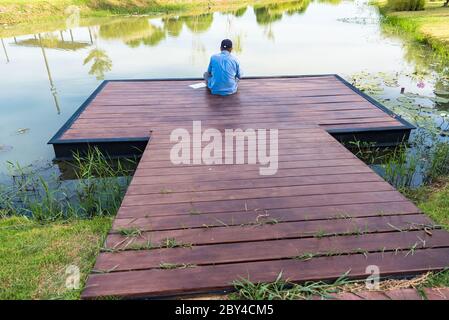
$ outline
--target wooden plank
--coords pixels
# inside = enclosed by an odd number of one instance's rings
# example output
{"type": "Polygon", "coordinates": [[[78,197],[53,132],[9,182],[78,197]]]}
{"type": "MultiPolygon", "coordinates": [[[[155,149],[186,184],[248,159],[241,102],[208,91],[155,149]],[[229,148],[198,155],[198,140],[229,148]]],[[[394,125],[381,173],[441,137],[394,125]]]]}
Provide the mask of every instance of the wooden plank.
{"type": "Polygon", "coordinates": [[[232,264],[170,270],[160,270],[156,269],[126,272],[117,272],[90,275],[85,289],[82,294],[82,298],[86,299],[105,296],[150,297],[198,293],[232,289],[232,282],[242,278],[249,279],[253,282],[270,282],[275,280],[281,272],[284,279],[295,282],[336,279],[347,272],[350,277],[355,278],[366,277],[366,266],[371,265],[377,265],[380,269],[382,276],[403,275],[411,275],[427,271],[440,270],[448,265],[449,257],[449,248],[417,250],[413,255],[408,255],[405,259],[404,254],[386,253],[374,253],[367,256],[362,254],[347,256],[326,257],[313,259],[308,261],[295,260],[282,260],[232,264]]]}
{"type": "Polygon", "coordinates": [[[319,185],[296,186],[252,188],[235,190],[191,191],[193,192],[177,193],[161,192],[157,194],[131,195],[128,194],[121,204],[124,206],[129,206],[133,205],[137,206],[142,205],[186,203],[194,203],[214,201],[245,199],[253,199],[269,197],[283,197],[315,195],[341,194],[346,193],[351,194],[355,192],[374,192],[395,190],[392,186],[385,182],[351,182],[349,183],[323,184],[319,185]]]}
{"type": "Polygon", "coordinates": [[[352,204],[389,202],[406,200],[398,191],[378,191],[376,192],[342,193],[319,195],[275,197],[270,197],[239,200],[223,200],[188,203],[141,205],[121,206],[118,214],[121,217],[135,217],[177,215],[191,215],[191,212],[198,212],[198,214],[207,213],[242,211],[246,209],[250,211],[258,209],[263,211],[272,209],[293,208],[309,207],[318,204],[322,206],[331,206],[345,204],[352,204]]]}
{"type": "Polygon", "coordinates": [[[163,193],[172,194],[182,192],[224,190],[234,190],[251,188],[272,187],[293,186],[342,183],[347,182],[378,182],[383,180],[379,176],[373,173],[362,173],[352,174],[341,175],[323,175],[299,177],[268,177],[261,179],[243,180],[230,180],[226,178],[220,181],[186,182],[172,182],[161,184],[156,182],[151,184],[137,185],[133,184],[128,187],[126,195],[159,194],[163,193]]]}
{"type": "MultiPolygon", "coordinates": [[[[277,172],[275,176],[278,177],[299,177],[323,175],[349,174],[352,173],[372,173],[373,171],[367,166],[357,165],[359,166],[322,167],[314,168],[300,168],[284,169],[277,172]]],[[[149,176],[135,176],[132,181],[131,185],[148,184],[156,183],[160,184],[178,182],[195,182],[216,181],[216,177],[213,173],[205,172],[193,176],[191,175],[165,176],[158,176],[157,180],[149,176]]],[[[254,170],[241,172],[240,174],[236,173],[228,173],[226,180],[238,180],[250,178],[253,179],[263,179],[267,176],[258,176],[253,171],[258,172],[259,168],[254,168],[254,170]]]]}
{"type": "MultiPolygon", "coordinates": [[[[137,245],[145,246],[149,243],[155,247],[163,245],[166,239],[175,239],[179,243],[197,245],[269,240],[291,238],[315,237],[318,233],[322,236],[328,235],[347,234],[360,232],[366,233],[389,232],[399,230],[418,230],[432,225],[431,220],[422,214],[414,214],[410,215],[381,216],[357,218],[345,218],[328,220],[290,221],[286,223],[259,216],[259,220],[245,221],[252,224],[222,225],[205,227],[199,223],[194,228],[163,231],[141,231],[141,235],[134,237],[128,237],[113,229],[106,239],[105,248],[120,250],[131,249],[137,245]],[[264,223],[273,221],[277,223],[264,223]]],[[[170,227],[176,227],[175,223],[170,227]]]]}
{"type": "MultiPolygon", "coordinates": [[[[241,211],[229,212],[178,215],[151,216],[143,214],[135,217],[129,209],[120,209],[118,215],[113,224],[113,230],[117,231],[123,228],[137,228],[143,231],[148,230],[154,231],[159,230],[187,229],[192,228],[206,228],[226,226],[236,226],[272,220],[283,222],[320,220],[341,219],[347,218],[400,215],[405,215],[419,213],[419,209],[410,202],[406,201],[397,201],[395,202],[350,204],[331,206],[319,206],[319,202],[314,206],[299,208],[277,209],[270,209],[268,212],[262,209],[246,211],[244,207],[241,211]]],[[[140,208],[144,212],[145,208],[140,208]]]]}
{"type": "MultiPolygon", "coordinates": [[[[238,172],[246,171],[255,172],[254,175],[259,174],[260,168],[263,167],[267,167],[267,165],[255,164],[239,164],[238,163],[226,165],[225,164],[219,165],[187,166],[182,166],[172,165],[171,167],[161,168],[147,168],[143,167],[136,171],[135,176],[138,177],[149,176],[153,177],[160,176],[165,176],[170,174],[175,175],[191,175],[208,173],[216,175],[216,178],[220,178],[219,174],[230,174],[237,171],[238,172]]],[[[362,164],[359,159],[354,158],[352,159],[318,160],[304,161],[293,161],[279,162],[276,173],[285,169],[315,168],[328,167],[355,166],[362,164]]]]}
{"type": "Polygon", "coordinates": [[[101,272],[113,270],[113,272],[160,268],[162,264],[215,265],[222,264],[294,258],[309,254],[320,255],[337,255],[374,252],[399,251],[409,252],[413,255],[414,250],[428,248],[449,247],[449,233],[443,230],[434,230],[432,236],[423,231],[393,232],[356,235],[323,237],[317,238],[287,239],[203,245],[199,246],[154,249],[150,250],[131,250],[115,252],[104,252],[99,255],[94,269],[101,272]]]}

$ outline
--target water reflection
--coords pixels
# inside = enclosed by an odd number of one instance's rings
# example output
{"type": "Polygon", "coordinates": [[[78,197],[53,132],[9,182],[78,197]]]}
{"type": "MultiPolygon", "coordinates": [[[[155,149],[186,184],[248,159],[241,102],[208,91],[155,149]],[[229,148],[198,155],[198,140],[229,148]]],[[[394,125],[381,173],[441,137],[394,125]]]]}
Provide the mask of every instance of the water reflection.
{"type": "Polygon", "coordinates": [[[187,29],[193,33],[198,34],[206,32],[211,26],[213,22],[213,13],[207,13],[198,15],[162,18],[162,27],[154,25],[146,18],[134,18],[117,21],[100,26],[99,34],[101,38],[111,40],[121,40],[130,47],[135,48],[141,45],[150,46],[156,46],[169,35],[170,37],[179,37],[185,24],[187,29]]]}
{"type": "Polygon", "coordinates": [[[276,21],[279,21],[283,18],[284,14],[291,15],[298,13],[304,13],[311,2],[311,0],[299,0],[291,2],[283,3],[277,3],[265,5],[254,5],[254,12],[256,16],[256,20],[258,24],[262,25],[266,25],[276,21]]]}
{"type": "Polygon", "coordinates": [[[57,95],[57,91],[55,86],[53,80],[46,53],[43,40],[40,34],[38,36],[38,42],[40,46],[44,61],[49,81],[50,85],[50,90],[52,94],[55,104],[56,110],[59,115],[61,111],[58,98],[57,95]]]}
{"type": "Polygon", "coordinates": [[[185,16],[180,18],[185,24],[188,29],[193,33],[202,33],[207,31],[211,26],[213,22],[213,14],[211,13],[206,13],[208,14],[203,14],[192,16],[185,16]]]}
{"type": "Polygon", "coordinates": [[[433,58],[431,52],[419,45],[394,38],[388,34],[382,34],[377,11],[364,0],[347,1],[333,0],[297,0],[230,8],[219,12],[206,11],[199,14],[184,14],[153,17],[118,17],[81,20],[81,27],[69,29],[59,22],[47,27],[42,25],[25,28],[20,26],[17,38],[12,28],[7,30],[8,38],[2,39],[0,57],[0,101],[2,113],[0,117],[0,146],[14,146],[0,152],[0,173],[6,160],[31,162],[37,159],[49,160],[54,156],[51,147],[45,146],[48,140],[104,78],[132,78],[199,77],[206,68],[210,55],[217,52],[220,41],[225,37],[234,41],[234,51],[241,63],[245,76],[260,75],[338,73],[349,79],[358,72],[365,79],[373,82],[371,74],[380,79],[382,90],[367,88],[393,110],[416,123],[449,133],[449,117],[440,116],[442,112],[449,113],[449,103],[445,102],[449,97],[449,66],[433,58]],[[18,128],[31,128],[32,134],[14,135],[18,128]],[[405,88],[405,94],[400,94],[401,87],[405,88]]]}
{"type": "Polygon", "coordinates": [[[31,38],[18,41],[15,42],[16,45],[28,47],[41,47],[51,49],[57,49],[71,51],[76,51],[87,47],[91,44],[84,42],[78,42],[73,40],[73,33],[70,41],[66,41],[63,37],[61,31],[61,39],[58,39],[56,35],[50,34],[41,35],[39,40],[34,34],[34,38],[31,38]]]}
{"type": "Polygon", "coordinates": [[[180,35],[183,28],[183,21],[178,17],[170,17],[168,18],[164,18],[162,19],[164,26],[164,28],[169,36],[176,37],[180,35]]]}
{"type": "Polygon", "coordinates": [[[4,52],[6,60],[6,63],[9,63],[9,58],[5,44],[3,39],[1,39],[1,41],[4,52]]]}
{"type": "Polygon", "coordinates": [[[105,50],[100,49],[97,47],[90,51],[88,55],[85,59],[83,63],[84,65],[88,64],[92,62],[89,72],[90,75],[94,75],[97,80],[101,80],[105,78],[105,73],[111,70],[112,66],[112,61],[107,55],[105,50]]]}
{"type": "MultiPolygon", "coordinates": [[[[202,13],[204,14],[162,17],[162,26],[156,26],[147,18],[129,18],[117,20],[100,26],[99,36],[103,39],[110,40],[120,40],[132,48],[142,45],[153,46],[157,45],[168,36],[173,37],[178,37],[180,36],[184,26],[193,34],[201,34],[207,32],[211,27],[214,21],[214,12],[202,13]]],[[[258,24],[263,26],[268,25],[276,21],[280,21],[283,17],[305,12],[312,0],[299,0],[295,1],[260,5],[256,5],[252,8],[258,24]]],[[[221,12],[225,15],[231,15],[236,18],[243,17],[249,8],[245,6],[240,8],[221,12]]],[[[342,0],[320,0],[319,2],[339,3],[342,0]]],[[[241,47],[241,36],[237,41],[241,47]]],[[[274,39],[274,34],[269,37],[274,39]]],[[[240,48],[236,51],[241,52],[240,48]]]]}

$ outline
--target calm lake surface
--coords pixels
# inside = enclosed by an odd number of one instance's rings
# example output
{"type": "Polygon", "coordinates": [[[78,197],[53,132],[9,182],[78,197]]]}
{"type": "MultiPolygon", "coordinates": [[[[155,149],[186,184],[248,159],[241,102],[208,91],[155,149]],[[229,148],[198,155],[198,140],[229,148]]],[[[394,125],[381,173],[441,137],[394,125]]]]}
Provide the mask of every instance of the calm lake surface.
{"type": "Polygon", "coordinates": [[[102,19],[94,21],[81,21],[79,27],[54,29],[36,34],[25,34],[10,27],[0,47],[0,175],[7,172],[6,161],[17,162],[21,165],[46,166],[54,158],[53,148],[46,143],[100,83],[104,79],[121,79],[187,77],[199,77],[206,70],[210,55],[217,52],[220,41],[224,38],[234,39],[235,54],[240,61],[245,76],[338,73],[384,103],[395,111],[425,130],[434,132],[437,139],[445,139],[448,128],[446,111],[448,107],[449,74],[448,67],[435,60],[426,48],[409,43],[405,40],[385,33],[381,27],[377,10],[365,1],[296,1],[287,3],[237,8],[223,12],[206,12],[200,15],[160,17],[126,17],[102,19]]]}

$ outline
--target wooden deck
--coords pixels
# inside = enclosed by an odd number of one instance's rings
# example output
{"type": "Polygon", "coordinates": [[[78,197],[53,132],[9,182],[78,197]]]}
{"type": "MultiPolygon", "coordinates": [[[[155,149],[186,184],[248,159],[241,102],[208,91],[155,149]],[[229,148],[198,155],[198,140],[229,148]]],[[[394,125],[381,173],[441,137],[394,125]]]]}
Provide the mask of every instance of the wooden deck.
{"type": "Polygon", "coordinates": [[[194,90],[186,86],[193,81],[172,81],[169,85],[160,81],[119,81],[106,83],[57,136],[56,140],[66,140],[68,144],[122,138],[141,139],[151,136],[122,204],[82,295],[86,299],[108,296],[150,298],[222,292],[232,289],[232,281],[244,278],[253,281],[274,281],[281,271],[284,278],[297,282],[309,280],[333,280],[347,272],[351,278],[364,278],[367,265],[378,265],[382,276],[408,276],[431,270],[441,270],[449,265],[449,233],[439,229],[409,201],[333,138],[332,130],[348,133],[367,132],[372,129],[380,135],[410,129],[407,123],[387,113],[334,76],[277,79],[248,79],[242,81],[238,94],[230,97],[213,97],[203,89],[194,90]],[[201,120],[203,129],[279,128],[279,169],[275,175],[263,176],[259,174],[259,164],[175,165],[171,163],[169,133],[176,128],[191,128],[193,120],[201,120]]]}
{"type": "Polygon", "coordinates": [[[228,97],[212,96],[204,89],[194,90],[187,86],[200,80],[196,80],[132,81],[105,81],[86,102],[49,142],[54,145],[56,158],[69,158],[74,150],[82,150],[88,144],[97,146],[111,155],[125,155],[133,152],[136,148],[145,149],[151,130],[168,130],[174,127],[190,127],[193,120],[200,120],[206,125],[216,128],[272,127],[296,128],[300,125],[319,126],[341,141],[357,139],[374,142],[380,145],[391,145],[406,140],[413,126],[395,115],[336,75],[274,78],[249,78],[241,81],[238,94],[228,97]]]}

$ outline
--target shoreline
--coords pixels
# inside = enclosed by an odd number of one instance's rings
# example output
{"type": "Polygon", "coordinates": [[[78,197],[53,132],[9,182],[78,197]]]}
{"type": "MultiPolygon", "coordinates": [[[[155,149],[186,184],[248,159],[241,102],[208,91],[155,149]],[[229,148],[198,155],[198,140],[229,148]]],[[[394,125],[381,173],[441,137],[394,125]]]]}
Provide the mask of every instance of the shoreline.
{"type": "Polygon", "coordinates": [[[27,4],[25,0],[0,0],[0,25],[12,27],[22,24],[41,23],[66,19],[70,13],[70,7],[73,6],[79,8],[80,18],[98,18],[128,16],[156,16],[179,13],[186,13],[189,11],[213,11],[236,8],[253,4],[262,4],[292,2],[292,0],[181,0],[163,0],[151,1],[129,0],[125,4],[121,5],[109,0],[56,0],[52,1],[40,0],[34,0],[27,4]]]}
{"type": "Polygon", "coordinates": [[[389,11],[386,5],[386,0],[382,0],[372,2],[378,9],[383,18],[381,22],[382,26],[389,32],[407,36],[413,41],[427,45],[433,49],[441,58],[449,60],[449,7],[443,7],[444,1],[431,2],[427,2],[425,9],[420,11],[407,11],[395,12],[389,11]]]}

